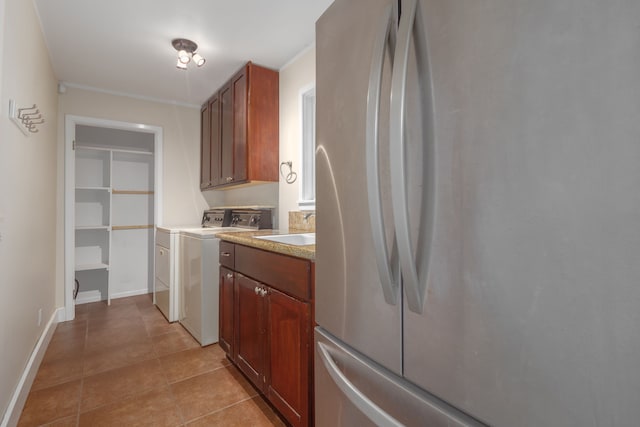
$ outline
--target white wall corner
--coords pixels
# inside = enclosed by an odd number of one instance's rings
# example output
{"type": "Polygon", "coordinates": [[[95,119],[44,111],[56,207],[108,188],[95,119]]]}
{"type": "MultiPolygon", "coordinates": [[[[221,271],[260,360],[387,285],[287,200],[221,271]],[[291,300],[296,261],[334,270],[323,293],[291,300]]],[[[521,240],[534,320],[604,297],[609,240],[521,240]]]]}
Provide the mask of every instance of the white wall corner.
{"type": "Polygon", "coordinates": [[[56,309],[50,318],[35,346],[32,352],[10,401],[1,423],[0,427],[16,427],[35,377],[53,334],[60,319],[65,316],[64,309],[65,308],[61,307],[56,309]]]}

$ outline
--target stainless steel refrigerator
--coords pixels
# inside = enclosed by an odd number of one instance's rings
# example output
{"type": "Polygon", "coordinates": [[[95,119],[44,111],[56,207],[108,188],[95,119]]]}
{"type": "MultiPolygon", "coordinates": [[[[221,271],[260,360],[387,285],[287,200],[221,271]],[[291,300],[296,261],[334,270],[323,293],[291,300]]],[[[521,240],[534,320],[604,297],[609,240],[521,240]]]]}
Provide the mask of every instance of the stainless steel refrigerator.
{"type": "Polygon", "coordinates": [[[316,426],[416,425],[575,426],[627,426],[640,424],[640,2],[636,0],[585,1],[565,0],[336,0],[316,25],[317,196],[315,402],[316,426]]]}

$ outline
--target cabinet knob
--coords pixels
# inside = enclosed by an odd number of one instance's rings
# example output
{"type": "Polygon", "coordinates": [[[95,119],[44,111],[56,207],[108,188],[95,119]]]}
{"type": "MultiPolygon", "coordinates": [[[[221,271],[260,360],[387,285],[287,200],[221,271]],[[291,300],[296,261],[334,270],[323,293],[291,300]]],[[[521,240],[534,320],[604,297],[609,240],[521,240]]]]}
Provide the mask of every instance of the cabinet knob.
{"type": "Polygon", "coordinates": [[[233,181],[233,177],[228,177],[227,176],[226,181],[229,182],[233,181]]]}
{"type": "Polygon", "coordinates": [[[231,279],[233,278],[233,274],[231,273],[227,273],[226,276],[227,279],[231,279]]]}
{"type": "Polygon", "coordinates": [[[164,251],[162,250],[160,250],[160,255],[164,255],[164,251]]]}
{"type": "Polygon", "coordinates": [[[221,256],[225,257],[229,257],[230,255],[230,253],[228,252],[221,252],[221,256]]]}
{"type": "Polygon", "coordinates": [[[267,290],[265,289],[260,289],[260,295],[263,297],[267,295],[267,290]]]}
{"type": "Polygon", "coordinates": [[[254,289],[254,293],[257,295],[261,294],[260,293],[260,289],[257,285],[254,289]]]}

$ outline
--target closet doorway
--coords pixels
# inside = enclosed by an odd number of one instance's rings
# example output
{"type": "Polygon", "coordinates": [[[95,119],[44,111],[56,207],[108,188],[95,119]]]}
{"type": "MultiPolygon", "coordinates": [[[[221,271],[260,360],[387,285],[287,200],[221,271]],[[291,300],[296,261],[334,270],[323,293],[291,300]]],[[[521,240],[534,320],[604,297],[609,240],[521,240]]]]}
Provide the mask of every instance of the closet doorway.
{"type": "Polygon", "coordinates": [[[67,115],[65,124],[65,321],[75,318],[75,304],[102,301],[110,305],[111,299],[154,292],[154,265],[155,225],[161,223],[162,129],[155,126],[67,115]]]}

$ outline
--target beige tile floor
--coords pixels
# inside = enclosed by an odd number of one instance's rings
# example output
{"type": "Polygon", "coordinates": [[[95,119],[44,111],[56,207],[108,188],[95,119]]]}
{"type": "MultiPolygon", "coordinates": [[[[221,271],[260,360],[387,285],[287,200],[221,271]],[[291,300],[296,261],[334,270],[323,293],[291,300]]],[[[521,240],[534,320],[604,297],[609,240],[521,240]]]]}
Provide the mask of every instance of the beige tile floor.
{"type": "Polygon", "coordinates": [[[217,344],[202,348],[178,323],[169,324],[152,303],[150,295],[113,300],[110,307],[103,302],[76,306],[76,320],[58,324],[35,379],[20,419],[19,426],[282,426],[283,422],[252,386],[227,359],[217,344]]]}

